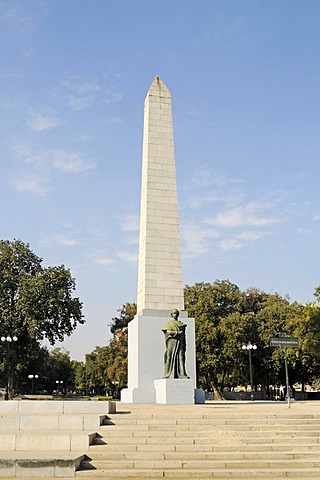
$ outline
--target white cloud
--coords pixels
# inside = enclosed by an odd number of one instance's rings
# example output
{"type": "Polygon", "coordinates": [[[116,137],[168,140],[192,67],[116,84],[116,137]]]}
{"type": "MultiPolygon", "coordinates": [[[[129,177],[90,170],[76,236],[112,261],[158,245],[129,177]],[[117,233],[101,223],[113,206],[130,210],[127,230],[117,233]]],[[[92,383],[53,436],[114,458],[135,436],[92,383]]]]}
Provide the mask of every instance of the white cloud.
{"type": "Polygon", "coordinates": [[[184,256],[188,257],[192,257],[204,254],[208,252],[212,247],[212,240],[216,240],[220,237],[220,233],[216,230],[201,227],[197,224],[193,223],[190,223],[182,228],[182,236],[183,250],[184,256]]]}
{"type": "Polygon", "coordinates": [[[207,204],[220,201],[222,199],[216,193],[212,192],[202,196],[201,195],[197,196],[192,196],[187,199],[189,206],[193,209],[197,209],[202,207],[207,204]]]}
{"type": "Polygon", "coordinates": [[[114,258],[110,258],[110,257],[101,252],[91,252],[93,253],[88,253],[86,256],[92,260],[95,263],[102,266],[110,266],[115,264],[115,262],[114,258]]]}
{"type": "Polygon", "coordinates": [[[34,173],[28,173],[20,176],[11,181],[11,185],[15,190],[32,194],[39,196],[44,196],[48,194],[50,190],[50,184],[48,179],[42,175],[34,173]]]}
{"type": "Polygon", "coordinates": [[[235,238],[231,238],[233,239],[225,239],[220,241],[219,244],[220,248],[223,250],[237,250],[243,247],[244,246],[242,242],[241,242],[235,238]]]}
{"type": "Polygon", "coordinates": [[[319,214],[315,214],[312,218],[313,221],[319,221],[320,219],[320,212],[319,214]]]}
{"type": "Polygon", "coordinates": [[[70,236],[65,234],[56,234],[53,239],[55,242],[56,243],[63,246],[72,247],[76,246],[78,243],[78,241],[70,236]]]}
{"type": "Polygon", "coordinates": [[[89,95],[78,97],[73,95],[69,95],[67,98],[67,102],[70,108],[75,109],[73,110],[79,111],[89,107],[93,106],[95,101],[95,95],[89,95]]]}
{"type": "Polygon", "coordinates": [[[238,234],[234,235],[234,238],[248,242],[250,242],[258,240],[266,236],[270,236],[270,232],[260,231],[250,230],[252,231],[245,231],[238,234]]]}
{"type": "Polygon", "coordinates": [[[34,30],[37,25],[41,22],[43,18],[49,15],[50,13],[46,5],[42,2],[17,2],[2,0],[0,3],[0,20],[4,22],[16,32],[23,33],[28,33],[34,30]],[[35,4],[36,8],[32,8],[35,4]]]}
{"type": "Polygon", "coordinates": [[[138,260],[138,253],[133,253],[122,251],[121,251],[117,253],[117,257],[129,263],[136,264],[137,264],[138,260]]]}
{"type": "Polygon", "coordinates": [[[104,92],[103,101],[105,103],[116,103],[122,100],[123,96],[123,94],[113,87],[110,88],[104,92]]]}
{"type": "Polygon", "coordinates": [[[38,112],[33,109],[29,109],[27,113],[29,118],[27,123],[28,125],[33,131],[40,132],[45,130],[49,130],[58,126],[62,124],[63,123],[52,115],[46,114],[44,114],[40,112],[38,112]]]}
{"type": "Polygon", "coordinates": [[[127,214],[122,216],[121,221],[121,230],[124,232],[134,232],[139,231],[139,216],[135,214],[127,214]]]}
{"type": "Polygon", "coordinates": [[[270,235],[272,233],[261,230],[249,230],[229,235],[228,237],[221,231],[204,227],[199,223],[188,223],[182,230],[182,236],[183,252],[184,256],[190,258],[203,255],[215,249],[220,248],[223,250],[235,250],[246,247],[253,242],[270,235]]]}
{"type": "Polygon", "coordinates": [[[245,231],[230,236],[230,238],[226,238],[222,239],[219,243],[219,247],[223,250],[237,250],[243,248],[247,246],[253,242],[270,235],[270,232],[267,232],[259,230],[248,230],[250,231],[245,231]]]}
{"type": "Polygon", "coordinates": [[[77,111],[79,111],[93,106],[97,101],[102,102],[107,104],[116,103],[122,100],[123,94],[114,87],[107,88],[103,88],[99,80],[91,78],[84,78],[80,76],[74,76],[63,80],[59,83],[65,91],[67,103],[69,107],[77,111]]]}
{"type": "Polygon", "coordinates": [[[75,76],[68,79],[62,80],[60,83],[62,87],[64,87],[67,93],[66,96],[67,102],[70,107],[71,108],[78,111],[93,106],[95,102],[97,94],[98,94],[101,88],[97,81],[94,79],[85,79],[79,76],[75,76]]]}
{"type": "Polygon", "coordinates": [[[8,24],[13,26],[19,31],[24,31],[30,28],[33,24],[33,20],[31,15],[27,13],[23,6],[21,4],[2,1],[0,4],[0,19],[8,24]]]}
{"type": "Polygon", "coordinates": [[[238,206],[233,208],[227,209],[219,214],[212,218],[208,218],[205,222],[206,224],[211,225],[229,228],[235,227],[246,226],[264,226],[272,224],[279,223],[279,219],[272,217],[263,216],[261,213],[265,210],[271,206],[267,205],[262,205],[256,202],[252,202],[244,206],[238,206]]]}
{"type": "Polygon", "coordinates": [[[81,153],[60,149],[56,150],[52,149],[44,150],[35,150],[25,145],[14,145],[12,148],[24,162],[32,165],[38,169],[47,169],[54,168],[69,173],[74,173],[85,172],[94,168],[95,168],[95,164],[85,159],[81,153]]]}
{"type": "Polygon", "coordinates": [[[197,187],[204,188],[214,185],[222,187],[222,186],[241,183],[240,179],[235,179],[231,178],[228,174],[223,174],[219,173],[214,169],[210,168],[206,166],[201,166],[192,173],[191,180],[192,184],[197,187]]]}
{"type": "Polygon", "coordinates": [[[68,173],[73,173],[84,172],[92,169],[96,166],[94,164],[89,162],[84,159],[80,153],[76,152],[71,152],[63,150],[52,151],[52,166],[57,169],[61,170],[68,173]]]}
{"type": "Polygon", "coordinates": [[[51,244],[58,245],[68,247],[73,247],[77,245],[79,243],[78,240],[67,234],[62,233],[58,233],[58,234],[51,235],[47,237],[44,237],[40,239],[40,244],[43,245],[53,245],[51,244]]]}

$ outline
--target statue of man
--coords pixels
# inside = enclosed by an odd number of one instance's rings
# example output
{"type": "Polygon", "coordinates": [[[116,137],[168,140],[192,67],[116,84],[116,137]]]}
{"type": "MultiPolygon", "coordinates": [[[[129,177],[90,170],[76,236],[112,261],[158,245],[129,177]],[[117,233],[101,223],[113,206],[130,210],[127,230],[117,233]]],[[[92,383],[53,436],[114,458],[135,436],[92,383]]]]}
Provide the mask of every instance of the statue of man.
{"type": "Polygon", "coordinates": [[[166,348],[164,356],[164,378],[178,378],[185,379],[189,378],[186,373],[185,364],[186,341],[185,330],[187,325],[179,320],[179,311],[175,308],[171,313],[172,320],[170,320],[163,326],[162,331],[164,332],[166,348]]]}

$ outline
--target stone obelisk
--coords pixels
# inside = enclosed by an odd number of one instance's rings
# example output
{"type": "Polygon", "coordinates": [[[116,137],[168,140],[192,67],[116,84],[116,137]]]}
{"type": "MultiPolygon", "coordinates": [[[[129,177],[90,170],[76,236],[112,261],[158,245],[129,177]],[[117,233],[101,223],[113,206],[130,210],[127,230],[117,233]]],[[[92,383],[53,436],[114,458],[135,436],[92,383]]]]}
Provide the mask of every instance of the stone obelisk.
{"type": "Polygon", "coordinates": [[[121,401],[131,403],[194,403],[196,389],[195,344],[194,319],[188,318],[184,308],[180,236],[172,117],[170,91],[158,76],[154,80],[146,96],[144,107],[144,122],[140,222],[137,315],[128,325],[128,388],[121,391],[121,401]],[[164,352],[165,348],[162,328],[173,309],[178,309],[186,327],[186,369],[190,378],[184,380],[178,379],[164,379],[164,352]]]}
{"type": "Polygon", "coordinates": [[[142,172],[140,227],[137,313],[139,314],[146,310],[170,310],[174,308],[183,310],[184,306],[179,221],[174,146],[170,92],[157,75],[150,88],[145,101],[142,172]]]}

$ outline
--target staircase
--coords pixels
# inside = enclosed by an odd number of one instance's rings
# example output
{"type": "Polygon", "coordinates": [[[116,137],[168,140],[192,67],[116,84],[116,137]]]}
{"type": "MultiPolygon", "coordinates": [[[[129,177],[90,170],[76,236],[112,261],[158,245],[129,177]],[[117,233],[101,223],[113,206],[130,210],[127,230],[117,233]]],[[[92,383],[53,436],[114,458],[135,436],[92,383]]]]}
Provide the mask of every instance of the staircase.
{"type": "Polygon", "coordinates": [[[238,480],[246,478],[271,479],[295,478],[300,480],[308,478],[320,479],[320,404],[316,402],[295,402],[289,410],[285,404],[273,403],[255,403],[238,402],[231,404],[224,402],[220,404],[211,404],[188,406],[165,406],[117,405],[118,414],[109,414],[107,424],[100,427],[99,434],[88,449],[87,455],[76,474],[76,478],[93,479],[155,478],[202,479],[212,478],[217,479],[231,478],[238,480]]]}
{"type": "Polygon", "coordinates": [[[15,477],[24,478],[71,478],[75,476],[75,472],[79,467],[102,424],[106,421],[106,414],[115,410],[114,402],[64,401],[0,401],[0,478],[10,479],[15,477]]]}

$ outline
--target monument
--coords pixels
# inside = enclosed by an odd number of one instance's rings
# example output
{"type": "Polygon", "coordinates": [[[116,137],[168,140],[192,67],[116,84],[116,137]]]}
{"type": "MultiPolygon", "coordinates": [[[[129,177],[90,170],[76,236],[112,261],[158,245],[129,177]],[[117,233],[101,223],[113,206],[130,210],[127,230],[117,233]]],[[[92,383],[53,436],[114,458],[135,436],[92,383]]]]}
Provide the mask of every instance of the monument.
{"type": "Polygon", "coordinates": [[[146,96],[144,107],[144,120],[139,249],[137,315],[128,325],[128,388],[121,391],[121,401],[128,403],[192,404],[203,402],[203,396],[196,386],[195,336],[194,319],[189,318],[184,308],[180,235],[172,117],[170,92],[158,75],[154,80],[146,96]],[[170,327],[168,322],[176,322],[170,327]],[[182,320],[178,320],[179,313],[182,320]]]}

